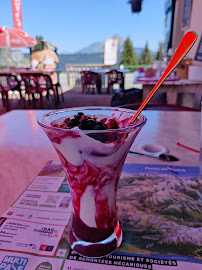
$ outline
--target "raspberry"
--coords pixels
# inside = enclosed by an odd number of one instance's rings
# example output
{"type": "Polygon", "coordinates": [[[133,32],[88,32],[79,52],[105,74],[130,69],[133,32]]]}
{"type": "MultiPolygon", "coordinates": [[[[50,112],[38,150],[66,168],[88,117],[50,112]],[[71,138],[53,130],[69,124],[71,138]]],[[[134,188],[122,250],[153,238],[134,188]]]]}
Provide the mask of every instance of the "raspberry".
{"type": "Polygon", "coordinates": [[[83,114],[81,117],[82,120],[85,120],[86,118],[85,114],[84,116],[83,114]]]}
{"type": "Polygon", "coordinates": [[[66,118],[64,121],[67,125],[70,120],[70,118],[66,118]]]}
{"type": "Polygon", "coordinates": [[[107,123],[106,121],[104,125],[105,127],[106,125],[108,129],[115,129],[119,128],[118,124],[117,123],[114,119],[108,119],[107,123]]]}

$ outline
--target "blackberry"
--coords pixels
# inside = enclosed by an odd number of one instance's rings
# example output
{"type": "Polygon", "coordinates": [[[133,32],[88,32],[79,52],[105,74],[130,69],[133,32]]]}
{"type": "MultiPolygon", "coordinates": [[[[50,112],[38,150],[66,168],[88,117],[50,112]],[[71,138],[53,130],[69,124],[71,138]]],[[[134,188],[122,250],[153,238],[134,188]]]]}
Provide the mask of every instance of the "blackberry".
{"type": "Polygon", "coordinates": [[[79,112],[78,111],[77,116],[81,117],[81,116],[85,114],[81,112],[79,112]]]}
{"type": "Polygon", "coordinates": [[[105,129],[103,123],[100,121],[99,122],[98,120],[97,125],[99,125],[102,131],[103,130],[105,129]]]}
{"type": "Polygon", "coordinates": [[[94,130],[101,130],[103,129],[99,126],[101,125],[96,124],[93,129],[94,130]]]}
{"type": "Polygon", "coordinates": [[[90,128],[90,129],[94,129],[94,127],[95,127],[97,123],[96,120],[92,119],[88,119],[87,122],[87,123],[90,128]]]}

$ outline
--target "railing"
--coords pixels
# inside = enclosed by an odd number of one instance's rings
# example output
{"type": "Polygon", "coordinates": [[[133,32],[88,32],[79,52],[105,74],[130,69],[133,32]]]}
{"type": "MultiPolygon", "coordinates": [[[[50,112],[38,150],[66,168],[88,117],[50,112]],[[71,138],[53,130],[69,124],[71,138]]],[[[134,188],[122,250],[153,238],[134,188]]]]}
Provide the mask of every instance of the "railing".
{"type": "MultiPolygon", "coordinates": [[[[66,65],[67,79],[67,86],[70,87],[81,87],[81,76],[80,72],[84,70],[99,69],[103,69],[110,68],[107,66],[102,65],[104,64],[86,64],[82,65],[78,64],[68,64],[66,65]]],[[[102,83],[105,87],[106,84],[104,75],[102,79],[102,83]]]]}
{"type": "Polygon", "coordinates": [[[152,65],[140,64],[142,65],[120,65],[124,68],[129,68],[134,69],[143,68],[147,68],[152,65]]]}

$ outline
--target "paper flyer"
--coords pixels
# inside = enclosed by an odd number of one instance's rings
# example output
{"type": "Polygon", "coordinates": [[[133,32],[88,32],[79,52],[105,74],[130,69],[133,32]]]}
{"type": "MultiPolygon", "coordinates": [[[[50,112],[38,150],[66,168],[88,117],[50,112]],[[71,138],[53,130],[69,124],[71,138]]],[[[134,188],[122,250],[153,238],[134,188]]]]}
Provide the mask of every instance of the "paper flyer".
{"type": "Polygon", "coordinates": [[[66,177],[60,177],[42,176],[37,176],[31,184],[27,189],[28,190],[42,191],[57,192],[58,190],[62,184],[65,178],[66,177]]]}
{"type": "Polygon", "coordinates": [[[11,218],[16,220],[31,221],[37,223],[44,223],[52,225],[61,225],[66,226],[68,223],[71,215],[71,211],[63,212],[51,212],[34,210],[12,207],[11,207],[4,213],[3,217],[7,218],[11,218]]]}
{"type": "Polygon", "coordinates": [[[121,252],[146,255],[153,254],[175,257],[186,257],[186,260],[202,259],[202,252],[201,248],[202,244],[202,207],[200,194],[199,171],[199,167],[189,167],[161,165],[140,165],[136,166],[129,164],[125,164],[119,184],[117,195],[117,210],[121,226],[123,230],[123,244],[121,248],[121,252]]]}
{"type": "Polygon", "coordinates": [[[28,253],[35,254],[50,256],[53,256],[55,253],[58,245],[65,229],[65,226],[61,225],[53,225],[36,223],[11,219],[7,219],[2,217],[0,220],[1,227],[0,228],[0,249],[3,249],[13,251],[20,251],[28,253]]]}
{"type": "Polygon", "coordinates": [[[81,256],[77,253],[71,250],[64,265],[63,270],[75,269],[82,270],[88,270],[96,268],[98,270],[102,270],[106,269],[111,270],[119,268],[123,270],[136,269],[164,270],[191,270],[189,269],[200,270],[202,265],[197,264],[169,259],[155,258],[147,257],[139,255],[140,256],[136,255],[120,253],[121,254],[115,253],[111,254],[102,258],[89,258],[81,256]]]}
{"type": "Polygon", "coordinates": [[[201,189],[198,176],[199,172],[199,167],[190,167],[142,164],[125,164],[119,183],[117,194],[117,211],[123,234],[123,241],[120,247],[113,253],[102,258],[93,259],[84,257],[71,250],[68,243],[68,234],[72,209],[69,185],[60,161],[49,161],[44,168],[12,206],[5,212],[0,221],[0,269],[11,270],[35,270],[63,270],[118,269],[148,269],[199,270],[202,266],[202,220],[201,189]]]}
{"type": "Polygon", "coordinates": [[[52,192],[46,192],[32,191],[26,190],[20,197],[13,205],[15,207],[38,210],[46,211],[63,212],[71,212],[71,198],[70,194],[66,193],[52,192]]]}
{"type": "Polygon", "coordinates": [[[35,256],[30,255],[21,253],[17,253],[2,251],[0,251],[0,269],[9,270],[60,270],[62,265],[63,261],[62,259],[55,258],[51,258],[35,256]]]}

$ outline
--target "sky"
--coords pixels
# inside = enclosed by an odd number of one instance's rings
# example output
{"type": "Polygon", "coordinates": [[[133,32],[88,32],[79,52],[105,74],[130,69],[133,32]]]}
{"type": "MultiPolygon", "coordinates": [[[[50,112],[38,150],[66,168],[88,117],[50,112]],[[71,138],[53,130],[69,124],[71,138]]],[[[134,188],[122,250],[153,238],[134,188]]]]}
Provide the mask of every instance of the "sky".
{"type": "MultiPolygon", "coordinates": [[[[139,48],[143,48],[147,42],[151,50],[157,50],[159,46],[159,42],[163,42],[165,37],[165,30],[164,26],[165,14],[164,10],[165,4],[165,0],[143,0],[142,9],[141,13],[132,13],[128,0],[21,0],[22,8],[23,26],[23,30],[33,37],[40,35],[46,40],[58,46],[59,53],[73,53],[82,49],[95,42],[100,42],[112,37],[117,34],[124,39],[130,38],[134,47],[139,48]]],[[[0,0],[1,6],[0,26],[13,27],[13,21],[11,0],[0,0]]]]}

